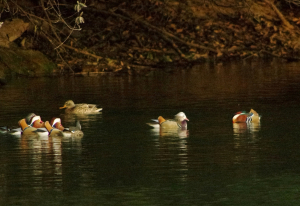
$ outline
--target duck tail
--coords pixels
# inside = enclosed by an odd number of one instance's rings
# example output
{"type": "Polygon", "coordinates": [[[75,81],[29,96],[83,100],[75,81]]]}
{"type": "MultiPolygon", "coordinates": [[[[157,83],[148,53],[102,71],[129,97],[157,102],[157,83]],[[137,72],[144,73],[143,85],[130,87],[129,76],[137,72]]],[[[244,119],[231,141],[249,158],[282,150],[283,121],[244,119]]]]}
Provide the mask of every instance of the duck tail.
{"type": "Polygon", "coordinates": [[[23,130],[29,126],[28,124],[27,124],[25,119],[21,119],[18,123],[19,125],[22,129],[22,131],[25,131],[23,130]]]}
{"type": "Polygon", "coordinates": [[[99,108],[95,111],[98,112],[102,111],[102,108],[99,108]]]}
{"type": "Polygon", "coordinates": [[[158,119],[159,124],[160,124],[166,121],[162,116],[159,116],[158,119]]]}
{"type": "Polygon", "coordinates": [[[45,123],[45,127],[49,133],[50,135],[50,133],[53,128],[50,124],[49,121],[46,121],[45,123]]]}
{"type": "Polygon", "coordinates": [[[251,109],[250,112],[251,113],[254,115],[257,115],[258,117],[258,114],[255,110],[251,109]]]}

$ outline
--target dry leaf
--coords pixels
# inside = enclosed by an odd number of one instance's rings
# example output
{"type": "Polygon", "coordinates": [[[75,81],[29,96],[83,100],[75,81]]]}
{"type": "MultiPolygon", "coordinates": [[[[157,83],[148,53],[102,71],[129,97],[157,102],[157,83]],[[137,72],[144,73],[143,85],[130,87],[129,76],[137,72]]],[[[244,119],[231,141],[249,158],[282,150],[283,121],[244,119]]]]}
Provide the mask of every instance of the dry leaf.
{"type": "Polygon", "coordinates": [[[174,29],[176,29],[176,25],[174,24],[170,24],[170,27],[174,29]]]}

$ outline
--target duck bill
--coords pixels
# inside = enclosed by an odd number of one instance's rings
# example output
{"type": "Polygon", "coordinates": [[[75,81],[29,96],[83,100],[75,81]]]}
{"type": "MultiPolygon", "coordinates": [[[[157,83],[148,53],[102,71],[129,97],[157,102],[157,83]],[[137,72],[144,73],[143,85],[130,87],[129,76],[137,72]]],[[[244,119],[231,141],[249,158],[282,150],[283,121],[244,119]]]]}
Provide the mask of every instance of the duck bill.
{"type": "Polygon", "coordinates": [[[184,119],[187,121],[189,121],[189,119],[187,118],[184,119]]]}
{"type": "Polygon", "coordinates": [[[67,107],[65,106],[61,107],[59,107],[59,109],[63,109],[67,107]]]}

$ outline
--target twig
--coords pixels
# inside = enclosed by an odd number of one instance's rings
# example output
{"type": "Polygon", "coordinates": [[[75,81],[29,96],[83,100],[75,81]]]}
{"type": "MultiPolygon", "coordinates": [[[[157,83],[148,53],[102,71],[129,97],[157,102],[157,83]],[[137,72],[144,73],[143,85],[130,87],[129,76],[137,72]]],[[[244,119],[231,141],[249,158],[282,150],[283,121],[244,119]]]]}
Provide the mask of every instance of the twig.
{"type": "Polygon", "coordinates": [[[245,60],[253,56],[255,54],[250,54],[250,55],[242,59],[245,60]]]}
{"type": "Polygon", "coordinates": [[[137,42],[142,49],[144,47],[139,38],[137,35],[134,35],[136,39],[137,42]]]}
{"type": "Polygon", "coordinates": [[[61,42],[61,41],[59,37],[55,31],[52,24],[49,16],[44,6],[44,0],[40,0],[41,5],[44,12],[47,18],[48,22],[49,25],[53,33],[59,42],[60,44],[61,42]]]}
{"type": "Polygon", "coordinates": [[[75,30],[72,29],[70,33],[64,41],[60,43],[61,44],[54,48],[55,51],[57,49],[67,41],[73,32],[75,30]]]}
{"type": "MultiPolygon", "coordinates": [[[[49,2],[57,16],[58,16],[60,21],[64,23],[71,31],[72,29],[72,33],[74,30],[80,31],[81,29],[82,28],[77,28],[76,30],[75,26],[73,27],[71,27],[64,19],[64,17],[63,19],[60,11],[55,11],[57,10],[54,8],[54,6],[50,0],[49,2]]],[[[59,6],[57,6],[58,10],[59,10],[59,6]]],[[[59,5],[59,2],[58,3],[59,5]]]]}
{"type": "Polygon", "coordinates": [[[70,67],[70,65],[66,62],[58,51],[57,52],[57,53],[61,59],[68,67],[73,73],[74,74],[75,74],[74,70],[70,67]]]}

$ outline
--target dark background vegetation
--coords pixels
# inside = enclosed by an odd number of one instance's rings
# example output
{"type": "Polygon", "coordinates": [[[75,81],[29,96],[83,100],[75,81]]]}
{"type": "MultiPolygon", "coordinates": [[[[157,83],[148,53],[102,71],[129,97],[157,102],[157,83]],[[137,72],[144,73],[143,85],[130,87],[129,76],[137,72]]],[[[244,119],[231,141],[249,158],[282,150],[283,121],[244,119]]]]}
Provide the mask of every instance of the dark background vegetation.
{"type": "MultiPolygon", "coordinates": [[[[140,73],[150,68],[183,65],[192,65],[202,61],[224,61],[230,58],[248,58],[256,56],[267,57],[278,57],[290,60],[299,60],[299,48],[300,0],[188,0],[134,0],[130,1],[118,0],[94,0],[84,1],[64,0],[25,0],[21,1],[13,0],[2,0],[0,3],[1,19],[3,26],[15,19],[21,19],[25,29],[15,35],[15,38],[5,45],[0,45],[12,48],[12,44],[26,50],[31,49],[40,51],[57,64],[59,72],[82,72],[87,71],[108,72],[140,73]]],[[[9,36],[4,28],[1,35],[4,39],[9,36]]],[[[10,27],[21,27],[19,25],[10,27]]]]}

